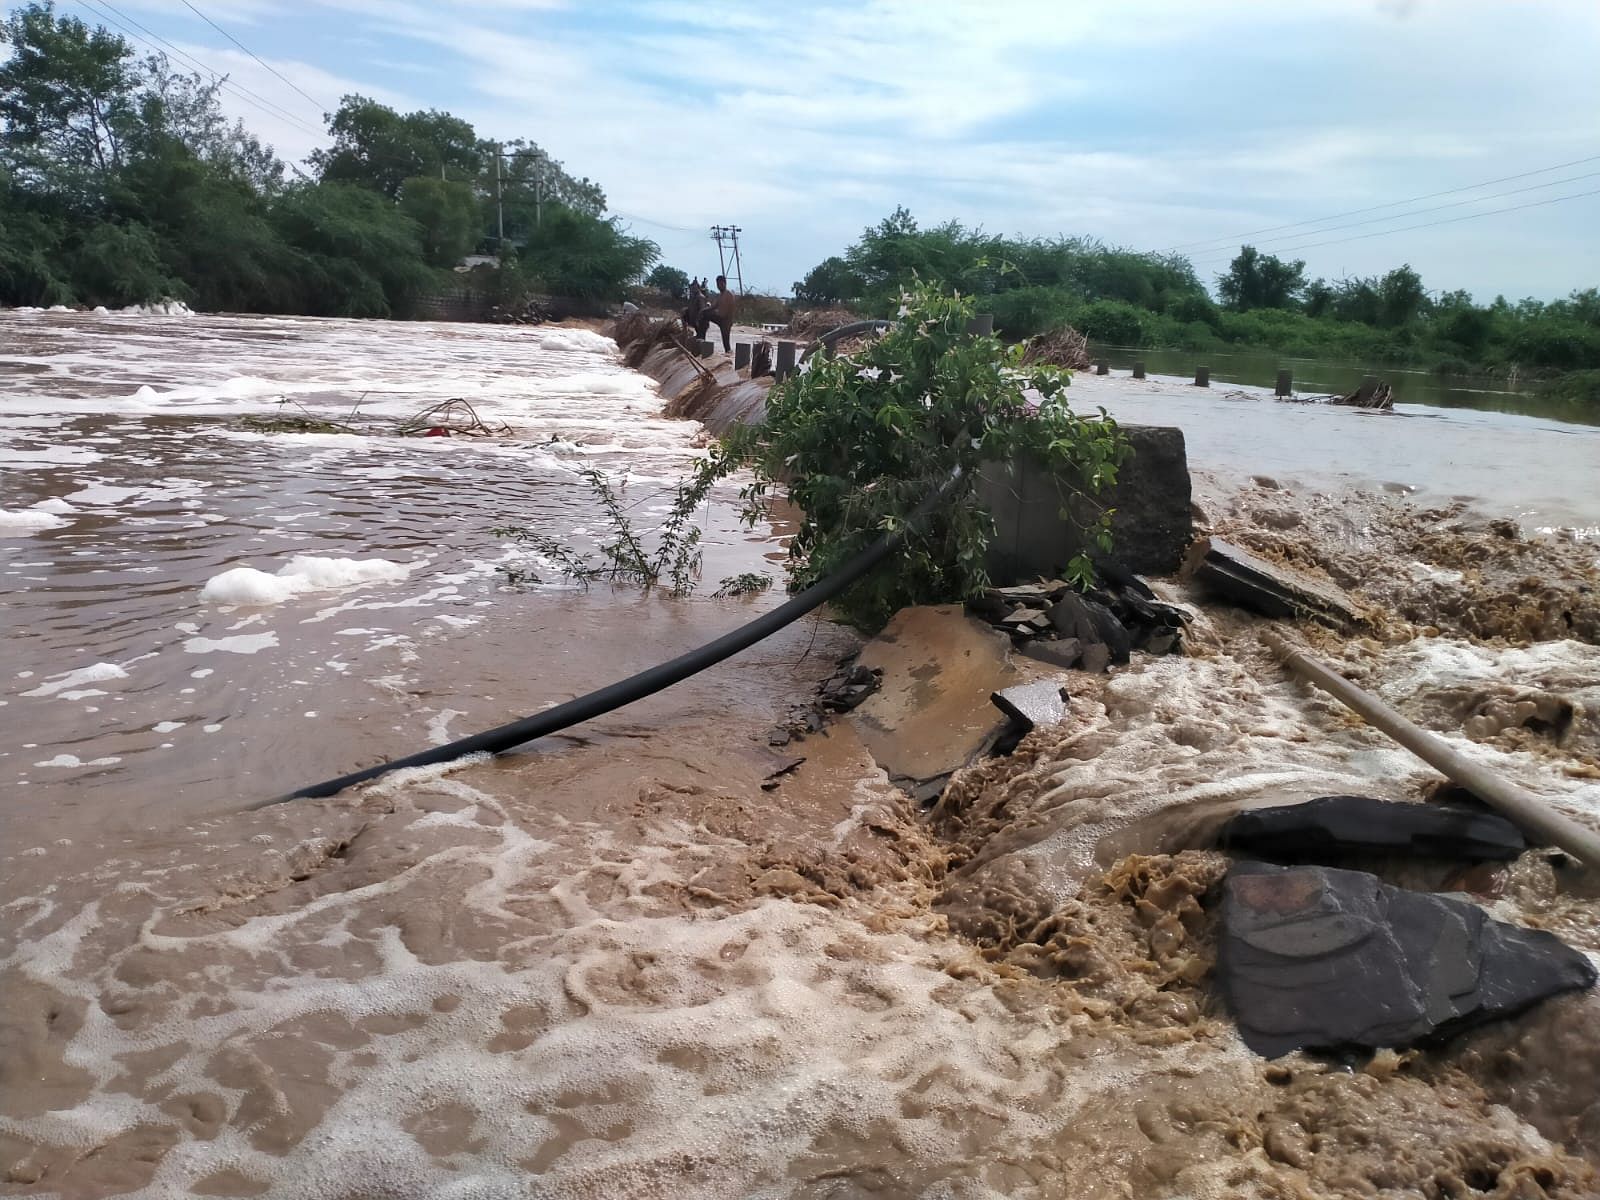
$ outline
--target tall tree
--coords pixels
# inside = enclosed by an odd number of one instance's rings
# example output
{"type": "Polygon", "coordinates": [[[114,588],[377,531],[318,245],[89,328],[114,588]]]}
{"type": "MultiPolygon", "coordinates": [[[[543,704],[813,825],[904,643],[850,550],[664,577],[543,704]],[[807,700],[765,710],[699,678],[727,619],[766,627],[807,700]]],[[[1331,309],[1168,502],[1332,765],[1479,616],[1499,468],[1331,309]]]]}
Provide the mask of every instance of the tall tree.
{"type": "Polygon", "coordinates": [[[123,145],[136,118],[134,95],[137,75],[130,46],[102,28],[92,30],[75,17],[57,17],[51,0],[16,9],[0,26],[0,44],[10,49],[0,68],[0,160],[21,182],[82,191],[92,176],[106,174],[121,165],[123,145]]]}
{"type": "Polygon", "coordinates": [[[1227,273],[1218,278],[1218,292],[1225,306],[1238,312],[1259,308],[1293,308],[1305,286],[1303,260],[1286,261],[1269,254],[1263,254],[1254,247],[1245,245],[1233,260],[1227,273]]]}
{"type": "Polygon", "coordinates": [[[308,157],[324,182],[357,184],[396,200],[406,179],[421,176],[477,180],[485,167],[483,151],[472,126],[466,121],[435,110],[400,114],[390,107],[358,95],[348,95],[326,121],[334,142],[329,149],[315,151],[308,157]]]}

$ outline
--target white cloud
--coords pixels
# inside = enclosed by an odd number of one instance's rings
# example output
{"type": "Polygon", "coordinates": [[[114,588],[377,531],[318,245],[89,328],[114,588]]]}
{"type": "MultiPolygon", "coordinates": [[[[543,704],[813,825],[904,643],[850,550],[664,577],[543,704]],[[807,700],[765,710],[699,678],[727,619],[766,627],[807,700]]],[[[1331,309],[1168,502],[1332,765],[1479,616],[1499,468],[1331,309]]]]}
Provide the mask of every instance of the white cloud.
{"type": "MultiPolygon", "coordinates": [[[[1600,7],[1589,0],[1366,0],[1168,2],[1161,0],[1031,0],[980,8],[963,0],[817,0],[803,9],[746,3],[562,5],[555,0],[419,3],[414,0],[327,0],[317,9],[284,7],[309,34],[292,55],[269,60],[309,92],[331,102],[352,89],[398,105],[448,108],[489,137],[532,136],[575,172],[600,180],[618,212],[638,214],[637,231],[658,238],[670,262],[702,274],[717,261],[703,227],[730,220],[746,227],[748,277],[780,289],[901,202],[928,222],[954,217],[1001,232],[1086,234],[1141,247],[1226,244],[1237,234],[1494,178],[1599,151],[1591,117],[1600,110],[1600,7]],[[346,49],[354,36],[373,42],[357,59],[346,49]],[[385,79],[389,89],[345,75],[385,79]]],[[[1432,286],[1551,294],[1600,279],[1600,201],[1590,200],[1306,251],[1313,274],[1372,273],[1409,258],[1432,286]]],[[[303,133],[242,108],[239,113],[295,157],[310,147],[303,133]]],[[[231,57],[240,81],[298,112],[286,87],[231,57]]],[[[271,15],[269,0],[228,0],[240,17],[271,15]]]]}

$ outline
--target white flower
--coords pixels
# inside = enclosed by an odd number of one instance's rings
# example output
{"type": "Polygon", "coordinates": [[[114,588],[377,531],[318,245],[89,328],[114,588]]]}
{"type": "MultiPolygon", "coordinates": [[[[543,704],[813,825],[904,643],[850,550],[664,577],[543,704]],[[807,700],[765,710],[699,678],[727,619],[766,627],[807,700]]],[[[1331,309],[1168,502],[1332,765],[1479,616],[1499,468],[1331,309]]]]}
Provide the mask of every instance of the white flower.
{"type": "Polygon", "coordinates": [[[909,315],[909,307],[902,303],[897,312],[897,317],[903,318],[909,315]]]}
{"type": "Polygon", "coordinates": [[[857,372],[858,377],[871,380],[875,382],[879,381],[882,377],[884,373],[882,368],[876,367],[864,367],[857,372]]]}

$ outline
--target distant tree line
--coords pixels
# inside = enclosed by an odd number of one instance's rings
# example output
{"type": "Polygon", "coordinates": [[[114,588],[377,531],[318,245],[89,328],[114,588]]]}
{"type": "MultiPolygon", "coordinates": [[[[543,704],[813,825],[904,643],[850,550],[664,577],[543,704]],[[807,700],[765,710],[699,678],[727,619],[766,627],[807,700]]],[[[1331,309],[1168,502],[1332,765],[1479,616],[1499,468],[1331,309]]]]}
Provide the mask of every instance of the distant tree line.
{"type": "Polygon", "coordinates": [[[609,299],[641,278],[658,256],[657,247],[603,218],[606,197],[597,183],[570,175],[529,140],[490,144],[462,119],[437,111],[402,113],[360,96],[347,96],[326,121],[332,144],[291,175],[266,145],[219,110],[219,82],[176,71],[162,54],[138,59],[126,41],[102,28],[93,28],[43,2],[14,9],[0,27],[0,304],[121,306],[174,297],[204,309],[382,317],[408,315],[418,297],[461,278],[447,271],[473,250],[497,252],[502,212],[507,260],[490,285],[498,298],[513,300],[530,291],[609,299]]]}
{"type": "Polygon", "coordinates": [[[905,208],[898,208],[839,255],[826,258],[793,286],[798,304],[853,306],[874,315],[889,315],[912,278],[941,283],[981,297],[1002,332],[1015,340],[1068,323],[1097,341],[1126,346],[1202,350],[1228,345],[1268,348],[1294,355],[1339,357],[1375,363],[1422,365],[1459,373],[1518,370],[1541,372],[1600,370],[1600,290],[1591,287],[1554,302],[1504,300],[1478,306],[1464,290],[1433,294],[1408,264],[1379,277],[1306,281],[1304,261],[1287,261],[1245,245],[1216,283],[1215,299],[1184,256],[1134,251],[1083,238],[1006,238],[951,221],[923,229],[905,208]]]}

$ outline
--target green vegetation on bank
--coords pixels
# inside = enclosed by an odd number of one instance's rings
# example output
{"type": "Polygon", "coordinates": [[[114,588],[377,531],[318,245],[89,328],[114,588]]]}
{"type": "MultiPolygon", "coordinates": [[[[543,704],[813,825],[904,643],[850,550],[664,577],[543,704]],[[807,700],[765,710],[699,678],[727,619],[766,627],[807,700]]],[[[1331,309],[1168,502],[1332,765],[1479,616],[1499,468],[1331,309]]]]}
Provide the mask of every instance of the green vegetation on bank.
{"type": "Polygon", "coordinates": [[[513,301],[534,290],[583,297],[617,297],[655,262],[658,248],[604,220],[605,196],[598,184],[571,176],[528,140],[490,144],[461,119],[436,111],[403,114],[360,96],[348,96],[326,120],[333,144],[310,157],[315,176],[287,169],[242,123],[228,123],[217,104],[220,84],[175,71],[162,54],[140,59],[121,37],[58,12],[48,1],[15,9],[0,25],[0,305],[130,305],[174,297],[204,309],[348,316],[406,316],[419,297],[462,280],[449,269],[471,250],[495,250],[502,217],[510,261],[488,284],[496,300],[513,301]],[[496,205],[496,154],[500,154],[500,207],[496,205]]]}
{"type": "Polygon", "coordinates": [[[864,233],[841,255],[827,258],[795,285],[796,302],[813,305],[851,305],[873,315],[890,315],[901,289],[913,278],[940,283],[979,297],[1007,338],[1018,339],[1069,323],[1095,341],[1138,347],[1204,350],[1228,346],[1265,348],[1289,355],[1426,367],[1452,373],[1541,374],[1600,369],[1600,291],[1592,287],[1555,302],[1528,300],[1477,305],[1464,291],[1431,294],[1408,264],[1377,278],[1306,281],[1302,260],[1286,261],[1246,245],[1216,283],[1216,301],[1185,257],[1110,247],[1087,238],[1007,238],[950,222],[925,229],[902,207],[864,233]]]}

